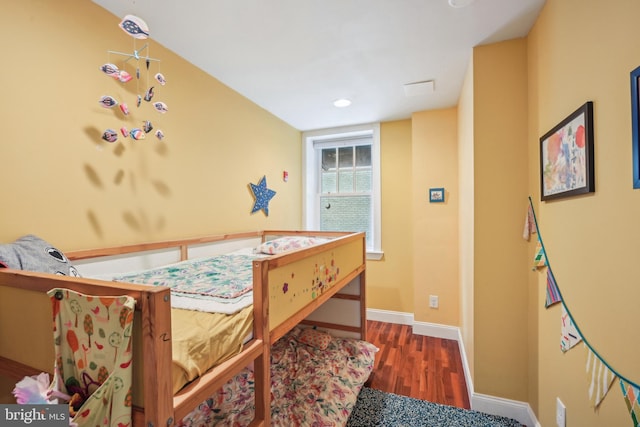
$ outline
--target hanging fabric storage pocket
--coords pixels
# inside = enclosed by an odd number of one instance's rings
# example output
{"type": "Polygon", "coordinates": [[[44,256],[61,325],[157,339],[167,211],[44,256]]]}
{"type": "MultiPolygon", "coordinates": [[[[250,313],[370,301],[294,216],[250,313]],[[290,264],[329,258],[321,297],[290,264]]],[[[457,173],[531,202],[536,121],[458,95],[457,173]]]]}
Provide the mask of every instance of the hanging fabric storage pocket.
{"type": "Polygon", "coordinates": [[[128,296],[90,296],[66,289],[51,289],[48,293],[52,303],[55,362],[54,378],[51,384],[52,389],[69,396],[70,414],[74,422],[81,426],[114,426],[131,424],[132,402],[131,395],[132,373],[132,329],[134,314],[135,300],[128,296]]]}

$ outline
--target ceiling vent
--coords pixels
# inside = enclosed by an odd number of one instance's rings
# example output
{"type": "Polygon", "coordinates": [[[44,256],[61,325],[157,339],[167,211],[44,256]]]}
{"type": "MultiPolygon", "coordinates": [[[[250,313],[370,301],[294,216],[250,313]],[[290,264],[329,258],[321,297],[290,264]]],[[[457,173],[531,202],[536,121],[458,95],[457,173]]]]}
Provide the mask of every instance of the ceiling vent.
{"type": "Polygon", "coordinates": [[[404,89],[405,94],[407,97],[420,96],[427,95],[433,93],[434,89],[434,80],[427,80],[423,81],[405,84],[404,89]]]}
{"type": "Polygon", "coordinates": [[[467,6],[471,4],[474,0],[448,0],[449,5],[454,8],[462,8],[467,6]]]}

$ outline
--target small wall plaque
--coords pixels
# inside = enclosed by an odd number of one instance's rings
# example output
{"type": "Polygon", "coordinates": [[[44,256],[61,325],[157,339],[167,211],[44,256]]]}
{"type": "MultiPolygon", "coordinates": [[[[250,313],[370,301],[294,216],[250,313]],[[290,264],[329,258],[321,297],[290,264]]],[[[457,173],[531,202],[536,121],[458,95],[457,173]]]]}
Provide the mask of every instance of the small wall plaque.
{"type": "Polygon", "coordinates": [[[430,188],[429,191],[429,201],[432,203],[437,203],[444,202],[445,200],[445,189],[443,188],[430,188]]]}

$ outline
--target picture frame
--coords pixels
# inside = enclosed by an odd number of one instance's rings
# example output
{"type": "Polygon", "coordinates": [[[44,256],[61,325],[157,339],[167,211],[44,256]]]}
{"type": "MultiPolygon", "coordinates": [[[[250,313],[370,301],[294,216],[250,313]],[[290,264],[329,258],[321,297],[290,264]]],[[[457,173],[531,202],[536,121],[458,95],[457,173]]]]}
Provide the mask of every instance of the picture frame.
{"type": "Polygon", "coordinates": [[[429,191],[429,201],[432,203],[443,203],[445,200],[445,189],[443,188],[430,188],[429,191]]]}
{"type": "Polygon", "coordinates": [[[639,131],[640,123],[640,93],[640,66],[630,72],[631,103],[632,125],[632,164],[633,170],[632,183],[634,189],[640,188],[640,135],[639,131]]]}
{"type": "Polygon", "coordinates": [[[593,109],[593,101],[588,101],[568,116],[540,138],[540,172],[541,200],[544,201],[595,192],[594,158],[593,109]]]}

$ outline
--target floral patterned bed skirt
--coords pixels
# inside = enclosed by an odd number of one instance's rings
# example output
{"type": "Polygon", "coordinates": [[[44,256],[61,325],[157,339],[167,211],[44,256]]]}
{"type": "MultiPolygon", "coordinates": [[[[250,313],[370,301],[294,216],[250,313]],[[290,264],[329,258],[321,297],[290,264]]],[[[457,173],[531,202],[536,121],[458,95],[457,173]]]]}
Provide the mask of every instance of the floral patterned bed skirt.
{"type": "MultiPolygon", "coordinates": [[[[355,404],[359,392],[371,373],[377,348],[366,341],[333,337],[325,348],[304,344],[299,340],[302,329],[296,328],[272,345],[271,356],[271,409],[272,425],[284,427],[303,426],[344,426],[355,404]]],[[[231,426],[247,426],[254,418],[254,373],[247,368],[242,371],[180,422],[178,427],[231,426]]]]}

